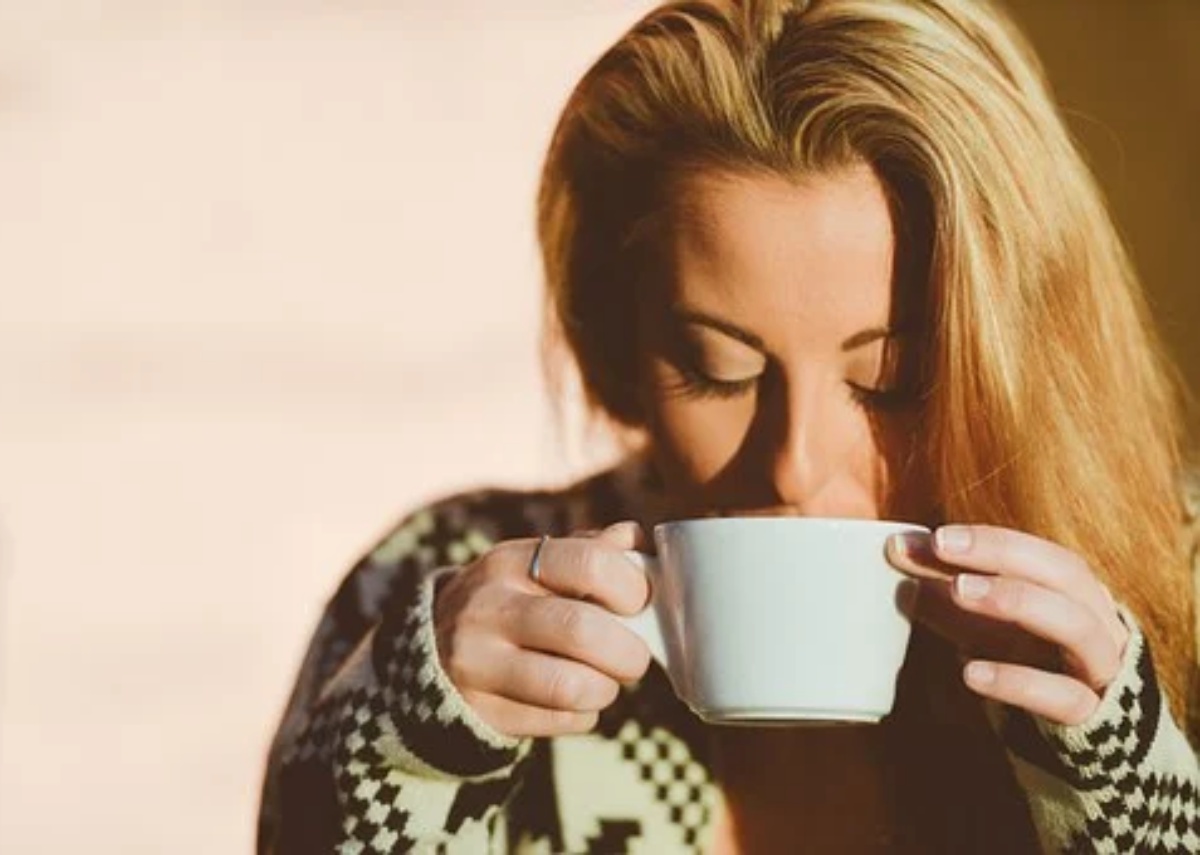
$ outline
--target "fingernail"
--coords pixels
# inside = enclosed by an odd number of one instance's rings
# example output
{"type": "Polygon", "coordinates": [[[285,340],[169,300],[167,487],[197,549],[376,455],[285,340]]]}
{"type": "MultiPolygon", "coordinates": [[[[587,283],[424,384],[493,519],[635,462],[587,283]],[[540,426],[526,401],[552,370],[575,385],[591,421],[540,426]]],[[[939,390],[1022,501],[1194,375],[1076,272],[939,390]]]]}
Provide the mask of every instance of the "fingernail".
{"type": "Polygon", "coordinates": [[[964,526],[944,526],[936,530],[934,537],[939,551],[949,554],[957,554],[964,553],[970,549],[972,539],[970,529],[964,526]]]}
{"type": "Polygon", "coordinates": [[[995,681],[996,675],[996,667],[991,663],[975,661],[968,664],[965,671],[965,676],[968,683],[978,686],[984,686],[989,685],[995,681]]]}
{"type": "Polygon", "coordinates": [[[920,532],[905,532],[890,536],[887,542],[887,547],[890,555],[894,558],[904,560],[918,564],[929,565],[935,561],[930,546],[928,533],[920,532]]]}
{"type": "Polygon", "coordinates": [[[955,578],[955,588],[961,598],[969,600],[979,600],[987,595],[991,587],[991,581],[986,577],[965,573],[960,573],[955,578]]]}

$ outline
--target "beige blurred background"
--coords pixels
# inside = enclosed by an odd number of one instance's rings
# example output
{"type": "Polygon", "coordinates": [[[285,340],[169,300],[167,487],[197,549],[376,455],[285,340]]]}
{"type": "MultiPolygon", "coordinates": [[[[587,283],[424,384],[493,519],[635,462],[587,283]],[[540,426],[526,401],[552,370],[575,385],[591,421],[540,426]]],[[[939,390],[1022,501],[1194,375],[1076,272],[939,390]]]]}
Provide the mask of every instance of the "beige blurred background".
{"type": "MultiPolygon", "coordinates": [[[[533,182],[554,116],[575,77],[650,0],[340,0],[55,0],[46,4],[0,0],[0,708],[0,853],[225,853],[250,851],[262,756],[310,628],[350,560],[404,509],[431,496],[478,482],[529,483],[563,478],[601,460],[604,450],[560,441],[544,400],[536,359],[537,269],[531,222],[533,182]]],[[[1113,199],[1168,335],[1194,383],[1200,365],[1200,295],[1194,287],[1200,217],[1200,2],[1018,2],[1113,199]]]]}

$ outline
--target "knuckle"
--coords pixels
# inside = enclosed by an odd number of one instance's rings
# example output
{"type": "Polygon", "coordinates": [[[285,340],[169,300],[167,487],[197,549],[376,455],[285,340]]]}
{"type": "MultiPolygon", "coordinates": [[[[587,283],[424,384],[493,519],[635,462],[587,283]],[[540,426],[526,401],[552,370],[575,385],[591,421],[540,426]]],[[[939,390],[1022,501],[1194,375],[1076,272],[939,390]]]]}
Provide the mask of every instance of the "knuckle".
{"type": "Polygon", "coordinates": [[[627,645],[621,645],[619,655],[614,657],[613,672],[623,682],[631,682],[641,679],[649,668],[652,659],[649,649],[645,643],[635,637],[631,639],[627,645]]]}
{"type": "Polygon", "coordinates": [[[624,520],[612,524],[604,529],[603,534],[606,540],[617,545],[622,546],[634,544],[638,539],[640,527],[637,522],[630,520],[624,520]]]}
{"type": "Polygon", "coordinates": [[[630,615],[636,614],[646,606],[650,593],[648,582],[644,573],[636,568],[630,567],[623,570],[622,574],[618,579],[614,579],[615,593],[619,600],[620,613],[630,615]]]}
{"type": "Polygon", "coordinates": [[[971,525],[972,550],[1002,558],[1008,554],[1011,545],[1008,541],[1004,530],[990,525],[971,525]]]}
{"type": "Polygon", "coordinates": [[[573,713],[566,724],[566,730],[573,734],[585,734],[593,730],[597,725],[599,718],[598,712],[585,712],[581,713],[573,713]]]}
{"type": "Polygon", "coordinates": [[[450,640],[446,645],[439,647],[442,668],[453,684],[461,690],[469,686],[470,682],[471,667],[470,658],[466,653],[463,645],[450,640]]]}
{"type": "Polygon", "coordinates": [[[1102,631],[1090,615],[1083,615],[1076,611],[1075,619],[1067,621],[1063,634],[1064,646],[1072,651],[1093,651],[1099,648],[1103,643],[1102,631]]]}
{"type": "Polygon", "coordinates": [[[1021,613],[1025,608],[1028,602],[1028,587],[1022,583],[1006,579],[999,579],[994,582],[991,597],[994,610],[1002,615],[1016,615],[1021,613]]]}
{"type": "Polygon", "coordinates": [[[545,727],[548,732],[556,734],[581,734],[590,731],[595,725],[598,720],[598,714],[561,710],[551,710],[546,713],[546,720],[545,727]]]}
{"type": "Polygon", "coordinates": [[[597,688],[597,695],[598,705],[601,709],[606,708],[616,701],[620,693],[620,684],[615,680],[606,677],[597,688]]]}
{"type": "Polygon", "coordinates": [[[1122,663],[1122,659],[1118,652],[1110,647],[1104,656],[1103,661],[1095,680],[1096,687],[1102,691],[1115,682],[1120,673],[1122,663]]]}
{"type": "Polygon", "coordinates": [[[629,679],[634,680],[641,679],[646,673],[651,665],[652,659],[651,653],[647,645],[639,642],[636,646],[633,654],[631,658],[631,668],[628,674],[629,679]]]}
{"type": "Polygon", "coordinates": [[[995,688],[1001,694],[1025,702],[1029,701],[1030,689],[1029,681],[1023,673],[1008,667],[998,666],[995,675],[995,688]]]}
{"type": "Polygon", "coordinates": [[[586,686],[574,673],[563,667],[552,667],[546,675],[546,692],[551,707],[560,710],[575,710],[584,705],[586,686]]]}
{"type": "Polygon", "coordinates": [[[526,539],[504,541],[494,546],[476,562],[489,577],[507,575],[513,567],[519,566],[523,567],[528,560],[528,556],[531,545],[537,541],[526,539]]]}
{"type": "Polygon", "coordinates": [[[525,593],[511,590],[507,590],[494,597],[489,605],[495,624],[507,633],[514,627],[522,625],[528,619],[532,601],[536,601],[535,597],[525,593]]]}
{"type": "Polygon", "coordinates": [[[598,712],[611,705],[620,693],[620,683],[605,675],[598,675],[589,687],[588,692],[588,701],[586,707],[588,712],[598,712]]]}
{"type": "Polygon", "coordinates": [[[593,592],[598,590],[601,586],[605,577],[604,571],[605,557],[604,551],[591,544],[581,551],[577,569],[577,579],[579,587],[586,592],[593,592]]]}
{"type": "Polygon", "coordinates": [[[1061,582],[1064,586],[1076,587],[1095,582],[1095,578],[1090,566],[1086,560],[1074,553],[1068,553],[1062,562],[1058,565],[1061,582]]]}
{"type": "Polygon", "coordinates": [[[586,612],[577,603],[564,599],[557,599],[554,603],[555,612],[553,619],[560,637],[569,648],[576,649],[586,646],[589,635],[587,616],[586,612]]]}

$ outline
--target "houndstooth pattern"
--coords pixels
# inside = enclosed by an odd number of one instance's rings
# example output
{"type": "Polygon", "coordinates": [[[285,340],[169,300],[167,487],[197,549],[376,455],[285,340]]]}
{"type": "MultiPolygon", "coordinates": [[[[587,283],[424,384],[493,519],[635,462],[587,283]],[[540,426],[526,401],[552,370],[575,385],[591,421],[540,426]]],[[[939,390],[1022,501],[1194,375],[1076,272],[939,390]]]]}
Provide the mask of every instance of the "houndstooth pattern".
{"type": "Polygon", "coordinates": [[[351,694],[344,705],[334,769],[336,789],[343,801],[344,837],[337,850],[340,855],[359,855],[363,853],[391,853],[415,842],[404,835],[410,814],[399,803],[404,777],[399,771],[380,762],[378,743],[384,732],[383,720],[388,710],[381,696],[362,691],[351,694]]]}
{"type": "Polygon", "coordinates": [[[1200,813],[1195,783],[1147,769],[1147,760],[1158,734],[1164,703],[1155,675],[1150,650],[1141,643],[1138,648],[1135,675],[1121,691],[1119,701],[1122,716],[1095,729],[1083,746],[1050,732],[1047,737],[1052,747],[1075,774],[1073,784],[1083,792],[1094,793],[1095,811],[1085,828],[1072,837],[1069,852],[1127,853],[1131,852],[1200,853],[1200,813]]]}
{"type": "Polygon", "coordinates": [[[1129,653],[1131,659],[1112,688],[1117,693],[1109,713],[1095,726],[1074,728],[1036,721],[1025,713],[1015,713],[1007,730],[1013,752],[1019,758],[1070,785],[1080,806],[1080,821],[1067,839],[1054,845],[1066,853],[1110,853],[1151,852],[1171,855],[1200,852],[1200,804],[1195,781],[1186,777],[1186,763],[1178,774],[1163,768],[1164,756],[1179,758],[1192,751],[1169,717],[1155,674],[1152,657],[1140,631],[1133,632],[1129,653]]]}

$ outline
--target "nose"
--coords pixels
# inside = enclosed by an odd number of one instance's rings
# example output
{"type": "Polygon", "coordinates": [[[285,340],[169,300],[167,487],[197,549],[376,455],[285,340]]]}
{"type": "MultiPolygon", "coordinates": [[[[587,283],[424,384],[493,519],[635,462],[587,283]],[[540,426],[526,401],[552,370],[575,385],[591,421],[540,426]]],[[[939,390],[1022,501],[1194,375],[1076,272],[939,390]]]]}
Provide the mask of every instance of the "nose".
{"type": "Polygon", "coordinates": [[[852,454],[852,448],[857,439],[851,426],[839,424],[839,401],[816,383],[778,390],[777,399],[770,404],[775,411],[770,420],[776,426],[772,432],[770,468],[773,488],[778,502],[805,516],[836,517],[856,517],[870,514],[869,509],[854,506],[853,491],[842,490],[852,454]]]}

